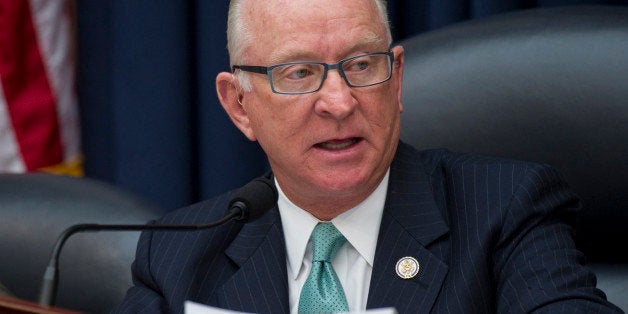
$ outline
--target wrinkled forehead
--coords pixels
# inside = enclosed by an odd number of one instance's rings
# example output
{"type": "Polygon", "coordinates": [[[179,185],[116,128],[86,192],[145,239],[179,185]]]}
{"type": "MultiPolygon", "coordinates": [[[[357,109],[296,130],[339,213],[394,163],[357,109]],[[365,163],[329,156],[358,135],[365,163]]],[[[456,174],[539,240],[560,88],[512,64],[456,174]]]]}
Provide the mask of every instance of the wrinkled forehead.
{"type": "Polygon", "coordinates": [[[316,0],[268,0],[260,1],[248,1],[244,14],[248,27],[250,38],[248,55],[262,54],[268,62],[285,61],[286,56],[293,55],[294,59],[301,55],[310,52],[314,53],[324,51],[331,53],[333,49],[342,50],[359,49],[363,46],[388,46],[388,41],[386,24],[382,19],[375,3],[371,0],[316,0]]]}

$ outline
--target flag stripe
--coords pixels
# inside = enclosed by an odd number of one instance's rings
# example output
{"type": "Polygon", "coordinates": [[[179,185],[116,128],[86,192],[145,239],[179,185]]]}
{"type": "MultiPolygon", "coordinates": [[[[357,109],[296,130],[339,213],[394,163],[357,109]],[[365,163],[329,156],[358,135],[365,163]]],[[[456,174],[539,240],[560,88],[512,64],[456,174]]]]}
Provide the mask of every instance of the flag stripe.
{"type": "Polygon", "coordinates": [[[8,114],[7,107],[3,93],[3,89],[0,87],[0,172],[20,173],[25,171],[25,167],[21,158],[14,134],[8,114]]]}
{"type": "Polygon", "coordinates": [[[38,37],[39,45],[52,89],[56,99],[57,116],[59,123],[65,163],[75,163],[80,156],[80,131],[78,113],[78,103],[75,83],[75,41],[72,22],[74,18],[74,12],[73,1],[65,0],[30,0],[33,21],[38,37]]]}
{"type": "Polygon", "coordinates": [[[48,80],[44,63],[41,54],[28,1],[0,0],[0,5],[2,12],[3,34],[0,38],[0,45],[3,49],[0,58],[0,74],[8,111],[23,161],[28,171],[63,162],[63,155],[55,99],[48,80]]]}

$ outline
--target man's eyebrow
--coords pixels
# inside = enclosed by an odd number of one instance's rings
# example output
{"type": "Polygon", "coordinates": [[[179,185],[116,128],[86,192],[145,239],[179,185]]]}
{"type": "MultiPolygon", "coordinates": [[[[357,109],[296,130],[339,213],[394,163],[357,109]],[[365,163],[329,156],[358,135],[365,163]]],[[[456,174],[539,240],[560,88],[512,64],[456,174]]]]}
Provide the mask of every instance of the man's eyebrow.
{"type": "Polygon", "coordinates": [[[270,55],[269,62],[271,65],[274,64],[289,62],[294,61],[304,61],[313,59],[313,55],[311,51],[305,51],[307,50],[299,51],[290,51],[286,49],[281,49],[277,51],[270,55]]]}
{"type": "Polygon", "coordinates": [[[386,38],[382,38],[382,37],[373,32],[367,32],[356,42],[352,45],[350,50],[351,50],[365,46],[369,46],[373,44],[378,44],[386,41],[386,38]]]}

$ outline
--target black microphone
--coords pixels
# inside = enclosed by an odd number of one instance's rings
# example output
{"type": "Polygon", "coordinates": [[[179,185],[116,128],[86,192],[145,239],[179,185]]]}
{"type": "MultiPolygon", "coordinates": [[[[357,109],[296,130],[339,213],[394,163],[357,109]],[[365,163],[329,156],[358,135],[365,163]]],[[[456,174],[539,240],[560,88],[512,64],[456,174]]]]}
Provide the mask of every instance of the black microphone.
{"type": "Polygon", "coordinates": [[[60,254],[62,247],[68,238],[72,235],[79,232],[118,231],[142,231],[146,230],[169,231],[189,231],[207,229],[224,224],[232,219],[243,222],[249,222],[258,219],[277,203],[278,193],[273,181],[265,177],[259,177],[240,188],[230,202],[228,208],[227,214],[218,220],[207,224],[193,225],[165,225],[131,224],[127,225],[119,224],[79,224],[70,226],[61,233],[54,246],[49,263],[44,274],[40,291],[39,300],[39,304],[45,306],[53,306],[55,302],[56,294],[58,283],[58,263],[60,254]]]}

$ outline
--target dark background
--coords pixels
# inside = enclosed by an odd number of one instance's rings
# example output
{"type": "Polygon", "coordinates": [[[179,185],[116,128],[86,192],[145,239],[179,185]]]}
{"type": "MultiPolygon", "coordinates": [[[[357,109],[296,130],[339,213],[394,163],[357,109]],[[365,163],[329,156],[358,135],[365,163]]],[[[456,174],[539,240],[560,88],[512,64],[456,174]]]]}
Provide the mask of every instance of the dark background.
{"type": "MultiPolygon", "coordinates": [[[[239,186],[268,169],[263,152],[256,143],[249,142],[231,123],[217,100],[214,85],[215,74],[228,69],[225,31],[228,0],[134,0],[82,0],[77,2],[78,46],[78,84],[86,176],[110,182],[148,198],[169,209],[183,206],[239,186]]],[[[533,8],[583,4],[628,5],[628,0],[538,0],[390,0],[388,5],[395,41],[460,21],[485,17],[503,12],[533,8]]]]}

